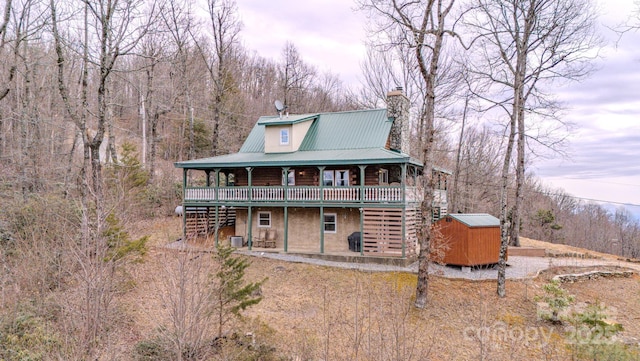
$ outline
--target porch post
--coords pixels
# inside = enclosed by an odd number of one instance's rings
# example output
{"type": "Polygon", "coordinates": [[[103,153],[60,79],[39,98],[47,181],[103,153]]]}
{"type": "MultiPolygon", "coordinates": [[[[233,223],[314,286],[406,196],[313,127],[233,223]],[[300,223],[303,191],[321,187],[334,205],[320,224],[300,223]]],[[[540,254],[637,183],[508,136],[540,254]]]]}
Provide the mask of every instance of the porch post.
{"type": "Polygon", "coordinates": [[[363,249],[364,241],[363,243],[364,235],[364,208],[360,207],[362,208],[359,208],[360,216],[360,255],[363,256],[364,254],[363,249]]]}
{"type": "MultiPolygon", "coordinates": [[[[214,174],[215,180],[214,185],[216,189],[220,187],[220,180],[219,176],[221,169],[216,168],[215,170],[214,168],[214,174]]],[[[217,200],[217,197],[216,198],[217,200]]]]}
{"type": "MultiPolygon", "coordinates": [[[[288,248],[288,205],[287,207],[288,199],[288,186],[289,188],[288,179],[288,174],[291,167],[282,167],[283,189],[283,195],[284,205],[283,209],[284,213],[284,252],[287,252],[288,248]]],[[[294,180],[295,178],[295,172],[294,174],[294,180]]]]}
{"type": "Polygon", "coordinates": [[[288,206],[285,205],[284,210],[284,251],[285,253],[288,252],[288,206]]]}
{"type": "Polygon", "coordinates": [[[282,167],[282,171],[283,183],[284,193],[283,197],[285,202],[286,203],[288,199],[288,173],[290,168],[288,167],[282,167]]]}
{"type": "Polygon", "coordinates": [[[187,178],[188,180],[187,173],[188,172],[187,168],[183,168],[183,185],[182,189],[183,195],[183,199],[182,206],[183,210],[182,214],[183,236],[183,240],[185,243],[187,238],[186,235],[186,217],[187,211],[185,203],[186,196],[187,178]]]}
{"type": "Polygon", "coordinates": [[[325,167],[323,166],[318,166],[319,172],[319,182],[320,192],[319,199],[322,204],[324,201],[324,189],[323,191],[324,185],[324,171],[325,167]]]}
{"type": "Polygon", "coordinates": [[[365,165],[359,165],[360,171],[360,203],[364,203],[365,197],[364,193],[365,189],[365,170],[367,166],[365,165]]]}
{"type": "Polygon", "coordinates": [[[247,198],[248,196],[248,201],[251,202],[252,198],[252,167],[246,167],[246,169],[248,173],[248,193],[247,198]]]}
{"type": "Polygon", "coordinates": [[[320,253],[324,254],[324,207],[322,206],[320,206],[320,253]]]}
{"type": "MultiPolygon", "coordinates": [[[[248,209],[248,231],[247,235],[248,239],[248,249],[251,250],[252,248],[252,208],[249,204],[248,209]]],[[[252,199],[252,167],[246,167],[246,169],[248,173],[248,192],[247,196],[248,198],[248,202],[250,203],[252,199]]]]}
{"type": "MultiPolygon", "coordinates": [[[[215,226],[214,233],[215,247],[217,248],[219,245],[219,222],[220,224],[219,212],[220,210],[218,202],[219,175],[220,169],[216,168],[214,170],[214,201],[216,205],[215,208],[215,226]]],[[[211,172],[207,171],[207,177],[206,184],[207,182],[207,187],[211,188],[211,178],[210,180],[211,172]]]]}
{"type": "Polygon", "coordinates": [[[324,253],[324,208],[322,205],[324,202],[324,172],[325,166],[318,166],[319,172],[319,180],[320,196],[319,194],[320,200],[320,209],[319,207],[320,213],[320,253],[324,253]]]}
{"type": "Polygon", "coordinates": [[[215,209],[215,225],[214,232],[215,246],[217,249],[219,242],[218,244],[219,238],[219,209],[220,209],[218,204],[216,204],[215,209]]]}
{"type": "Polygon", "coordinates": [[[247,223],[248,229],[247,233],[248,243],[248,249],[251,250],[252,248],[252,207],[248,205],[247,223]]]}
{"type": "Polygon", "coordinates": [[[403,162],[401,170],[401,176],[402,198],[402,215],[401,217],[402,221],[401,225],[402,243],[402,258],[406,258],[406,224],[405,226],[406,218],[406,186],[407,168],[407,164],[403,162]]]}

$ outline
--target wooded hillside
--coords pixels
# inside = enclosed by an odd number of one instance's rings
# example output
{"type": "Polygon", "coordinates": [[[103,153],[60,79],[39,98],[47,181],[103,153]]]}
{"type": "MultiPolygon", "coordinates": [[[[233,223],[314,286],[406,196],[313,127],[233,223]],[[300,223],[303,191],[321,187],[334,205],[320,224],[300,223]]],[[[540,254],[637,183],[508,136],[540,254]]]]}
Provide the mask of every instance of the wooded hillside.
{"type": "MultiPolygon", "coordinates": [[[[522,85],[533,96],[518,103],[503,86],[491,82],[494,62],[501,54],[483,58],[482,49],[496,49],[491,36],[476,43],[467,40],[487,35],[478,20],[500,14],[485,1],[477,0],[479,14],[454,31],[448,28],[458,8],[440,22],[420,30],[390,9],[376,9],[376,1],[360,1],[361,11],[369,11],[382,27],[372,37],[360,84],[345,86],[337,75],[320,71],[306,61],[293,42],[283,43],[280,58],[266,58],[242,45],[242,26],[234,0],[208,0],[206,12],[188,1],[151,0],[117,1],[82,0],[74,1],[0,1],[0,240],[0,312],[11,310],[13,316],[34,305],[67,320],[61,325],[66,354],[82,359],[99,359],[108,348],[110,323],[120,311],[113,301],[133,285],[127,267],[145,258],[147,237],[139,232],[136,224],[171,214],[181,200],[181,172],[173,168],[173,162],[236,152],[260,115],[275,114],[274,100],[282,100],[290,114],[384,107],[386,92],[400,85],[412,102],[412,155],[454,172],[449,181],[450,212],[505,214],[514,234],[577,246],[633,258],[640,257],[640,221],[623,208],[616,210],[574,198],[567,191],[548,188],[524,168],[530,163],[525,138],[524,113],[529,121],[562,124],[555,107],[535,85],[547,78],[545,63],[569,59],[585,67],[553,72],[569,79],[578,79],[589,74],[585,52],[598,47],[597,42],[573,42],[570,49],[555,48],[557,58],[530,60],[541,67],[531,74],[537,80],[522,85]],[[432,50],[438,42],[443,48],[442,59],[435,58],[432,50]],[[510,131],[514,154],[506,153],[510,131]],[[488,109],[507,109],[503,114],[488,109]],[[424,50],[416,59],[416,48],[424,50]]],[[[568,129],[553,127],[555,133],[535,139],[553,149],[568,129]]],[[[576,11],[577,0],[536,0],[576,11]]],[[[584,39],[592,35],[587,15],[577,11],[572,19],[583,19],[584,39]]],[[[423,14],[424,1],[396,8],[423,14]]],[[[537,19],[558,22],[549,12],[537,19]]],[[[541,50],[530,54],[512,53],[525,57],[547,52],[541,50]]],[[[510,68],[509,57],[499,69],[510,68]]]]}

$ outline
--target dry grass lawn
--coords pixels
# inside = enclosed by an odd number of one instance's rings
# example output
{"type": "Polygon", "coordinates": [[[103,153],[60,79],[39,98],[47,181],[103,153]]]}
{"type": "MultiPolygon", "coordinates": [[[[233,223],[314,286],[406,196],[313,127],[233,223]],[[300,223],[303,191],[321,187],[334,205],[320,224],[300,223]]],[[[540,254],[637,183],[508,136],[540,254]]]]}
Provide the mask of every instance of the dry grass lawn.
{"type": "MultiPolygon", "coordinates": [[[[497,298],[495,281],[454,280],[431,276],[428,308],[416,311],[412,306],[416,275],[403,273],[373,273],[286,262],[257,257],[250,259],[252,263],[247,275],[248,280],[268,279],[262,290],[263,301],[245,313],[247,321],[239,327],[255,334],[258,342],[271,345],[286,359],[380,360],[385,359],[410,360],[532,360],[570,360],[571,353],[564,345],[564,328],[538,320],[536,296],[542,295],[542,286],[555,274],[577,271],[572,269],[551,269],[532,280],[507,282],[507,298],[497,298]]],[[[151,228],[153,248],[145,262],[132,271],[138,287],[127,295],[127,312],[132,314],[136,329],[131,332],[133,342],[152,338],[158,328],[167,322],[162,316],[164,306],[157,287],[165,269],[177,252],[159,247],[179,237],[181,224],[176,218],[160,220],[151,228]]],[[[608,307],[614,321],[622,324],[625,329],[622,334],[626,339],[640,339],[640,278],[636,275],[630,278],[604,279],[563,285],[580,303],[599,302],[608,307]]],[[[525,245],[541,245],[538,241],[526,240],[525,245]]]]}

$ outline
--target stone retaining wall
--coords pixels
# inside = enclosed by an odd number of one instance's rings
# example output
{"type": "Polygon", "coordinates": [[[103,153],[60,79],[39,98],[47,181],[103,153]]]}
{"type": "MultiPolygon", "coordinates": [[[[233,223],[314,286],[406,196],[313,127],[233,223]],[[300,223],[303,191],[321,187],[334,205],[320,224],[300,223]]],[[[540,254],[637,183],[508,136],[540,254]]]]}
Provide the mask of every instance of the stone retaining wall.
{"type": "Polygon", "coordinates": [[[635,273],[632,271],[592,271],[583,273],[575,274],[571,274],[557,275],[553,277],[553,280],[556,280],[562,283],[571,283],[583,281],[588,280],[592,280],[600,278],[626,278],[630,277],[635,273]]]}

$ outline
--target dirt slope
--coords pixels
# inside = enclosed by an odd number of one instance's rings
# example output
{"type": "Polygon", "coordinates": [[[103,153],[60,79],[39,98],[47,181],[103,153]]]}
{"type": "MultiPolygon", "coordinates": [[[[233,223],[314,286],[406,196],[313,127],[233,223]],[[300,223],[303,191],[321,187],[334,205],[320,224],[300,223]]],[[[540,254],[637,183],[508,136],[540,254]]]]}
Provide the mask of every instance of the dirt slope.
{"type": "MultiPolygon", "coordinates": [[[[263,258],[251,258],[252,264],[247,275],[251,281],[269,277],[262,290],[263,301],[247,313],[247,322],[240,327],[255,334],[258,342],[273,345],[278,353],[291,359],[377,360],[390,358],[412,360],[430,359],[449,360],[489,359],[494,360],[526,360],[533,359],[564,360],[571,356],[563,341],[564,328],[538,320],[536,296],[542,294],[541,288],[554,274],[581,271],[572,269],[552,269],[531,280],[507,282],[507,297],[502,299],[495,295],[495,281],[453,280],[431,276],[428,309],[419,312],[411,307],[417,276],[403,273],[371,273],[303,264],[297,264],[263,258]]],[[[134,272],[138,286],[125,297],[135,325],[131,343],[152,338],[156,329],[167,322],[161,317],[163,304],[158,294],[158,279],[174,251],[165,250],[161,246],[178,237],[180,233],[179,219],[164,219],[151,226],[153,248],[145,263],[138,266],[134,272]]],[[[588,303],[598,300],[611,310],[613,320],[622,324],[625,329],[622,335],[627,339],[640,339],[640,278],[636,275],[630,278],[603,279],[564,285],[575,297],[577,302],[588,303]]],[[[525,240],[522,244],[540,246],[539,241],[525,240]]]]}

